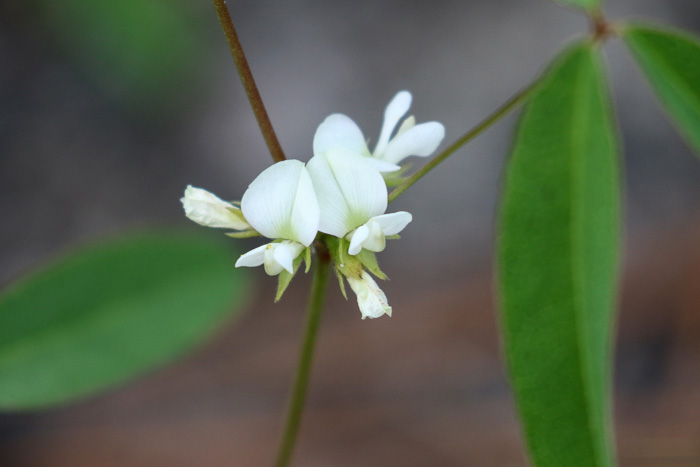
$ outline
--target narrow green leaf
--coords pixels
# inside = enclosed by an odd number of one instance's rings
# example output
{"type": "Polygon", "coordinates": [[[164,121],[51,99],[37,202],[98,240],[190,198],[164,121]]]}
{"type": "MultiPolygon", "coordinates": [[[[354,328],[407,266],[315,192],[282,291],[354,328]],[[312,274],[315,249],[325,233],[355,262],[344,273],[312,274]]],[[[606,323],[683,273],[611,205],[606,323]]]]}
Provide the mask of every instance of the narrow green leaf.
{"type": "Polygon", "coordinates": [[[557,3],[588,11],[593,11],[599,9],[601,4],[601,0],[553,0],[557,3]]]}
{"type": "Polygon", "coordinates": [[[601,64],[594,45],[586,42],[571,47],[553,63],[529,102],[520,120],[512,154],[506,171],[499,243],[500,292],[505,345],[511,381],[533,464],[538,466],[597,467],[614,465],[610,409],[612,342],[619,242],[619,179],[615,129],[601,64]]]}
{"type": "Polygon", "coordinates": [[[15,284],[0,296],[0,409],[11,410],[33,409],[74,400],[122,382],[181,355],[210,334],[239,308],[247,292],[245,274],[233,267],[235,255],[226,245],[207,237],[155,232],[120,238],[83,248],[15,284]]]}
{"type": "Polygon", "coordinates": [[[624,29],[624,38],[641,68],[667,111],[674,120],[693,149],[700,155],[700,43],[697,38],[678,32],[671,32],[644,26],[631,26],[624,29]]]}

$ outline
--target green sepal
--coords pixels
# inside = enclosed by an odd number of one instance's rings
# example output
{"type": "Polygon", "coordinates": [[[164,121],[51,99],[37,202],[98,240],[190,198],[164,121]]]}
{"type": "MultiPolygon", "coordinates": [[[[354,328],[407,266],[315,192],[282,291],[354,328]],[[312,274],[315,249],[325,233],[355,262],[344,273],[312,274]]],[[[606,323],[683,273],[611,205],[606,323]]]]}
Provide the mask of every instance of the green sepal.
{"type": "Polygon", "coordinates": [[[311,248],[307,247],[304,252],[305,256],[304,255],[305,265],[305,273],[308,273],[311,267],[311,260],[312,262],[311,255],[311,248]]]}
{"type": "Polygon", "coordinates": [[[293,262],[293,273],[290,273],[286,270],[282,270],[278,277],[278,283],[277,292],[275,298],[275,303],[279,301],[289,285],[305,257],[304,255],[300,254],[293,262]]]}
{"type": "Polygon", "coordinates": [[[382,175],[388,188],[395,187],[403,183],[408,177],[404,175],[411,168],[412,164],[408,163],[401,166],[400,170],[393,172],[383,173],[382,175]]]}
{"type": "Polygon", "coordinates": [[[386,274],[380,269],[377,261],[375,253],[365,249],[363,249],[355,256],[366,269],[371,273],[378,278],[382,280],[387,280],[388,278],[386,274]]]}
{"type": "Polygon", "coordinates": [[[386,239],[391,240],[397,240],[401,238],[399,234],[392,234],[394,235],[389,235],[385,237],[386,239]]]}
{"type": "Polygon", "coordinates": [[[326,241],[328,246],[330,255],[334,262],[336,269],[344,276],[360,279],[363,269],[363,265],[359,259],[355,256],[348,254],[348,243],[347,239],[328,236],[326,241]]]}
{"type": "Polygon", "coordinates": [[[344,278],[340,271],[339,271],[337,267],[334,268],[334,269],[336,276],[338,280],[339,286],[341,293],[346,300],[348,299],[344,283],[344,278]]]}
{"type": "Polygon", "coordinates": [[[224,234],[232,238],[239,238],[237,239],[246,238],[258,237],[262,235],[261,234],[254,230],[244,230],[246,231],[234,232],[228,232],[224,234]]]}

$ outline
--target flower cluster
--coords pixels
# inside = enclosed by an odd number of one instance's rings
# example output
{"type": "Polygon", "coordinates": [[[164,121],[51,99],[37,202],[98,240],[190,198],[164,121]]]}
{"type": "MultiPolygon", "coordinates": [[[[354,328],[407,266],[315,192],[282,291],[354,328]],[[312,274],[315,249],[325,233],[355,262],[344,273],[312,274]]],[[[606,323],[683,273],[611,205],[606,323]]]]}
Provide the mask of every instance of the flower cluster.
{"type": "Polygon", "coordinates": [[[444,136],[444,127],[438,122],[416,124],[413,115],[405,119],[395,132],[396,127],[411,105],[411,93],[402,90],[391,101],[385,110],[383,125],[374,151],[370,152],[362,132],[350,118],[342,114],[329,115],[317,129],[313,142],[313,156],[306,164],[297,160],[285,160],[268,167],[249,186],[239,203],[229,203],[202,189],[188,186],[182,201],[187,217],[203,226],[232,230],[227,235],[235,237],[263,236],[273,240],[240,256],[235,267],[251,267],[263,265],[266,273],[272,276],[279,275],[278,300],[304,260],[308,272],[312,246],[315,240],[325,243],[335,264],[335,269],[344,295],[344,278],[355,293],[363,318],[377,318],[392,311],[384,294],[367,271],[382,279],[387,278],[377,265],[375,253],[385,250],[386,239],[394,237],[412,221],[411,213],[403,211],[386,214],[388,191],[383,173],[399,172],[401,160],[410,156],[428,156],[434,152],[444,136]]]}

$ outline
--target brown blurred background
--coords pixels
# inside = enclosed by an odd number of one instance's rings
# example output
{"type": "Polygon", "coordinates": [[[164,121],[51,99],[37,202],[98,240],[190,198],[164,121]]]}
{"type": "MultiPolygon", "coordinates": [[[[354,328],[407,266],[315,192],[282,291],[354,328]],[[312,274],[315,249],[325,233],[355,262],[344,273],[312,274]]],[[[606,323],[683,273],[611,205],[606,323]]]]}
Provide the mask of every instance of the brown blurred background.
{"type": "MultiPolygon", "coordinates": [[[[141,0],[171,13],[149,25],[131,23],[129,15],[105,18],[101,2],[4,0],[0,5],[0,214],[0,285],[72,245],[152,223],[190,228],[178,201],[187,184],[204,187],[227,199],[239,198],[250,181],[270,162],[209,1],[141,0]],[[147,31],[162,31],[166,39],[152,40],[147,31]]],[[[499,350],[492,275],[494,217],[502,165],[510,144],[513,116],[456,155],[391,205],[414,213],[414,223],[379,258],[392,280],[382,285],[394,309],[394,317],[362,322],[354,300],[345,302],[335,288],[329,294],[296,461],[299,466],[524,466],[526,462],[499,350]]],[[[412,90],[417,121],[440,120],[447,129],[446,143],[454,139],[534,77],[570,36],[586,30],[584,18],[544,0],[458,1],[267,1],[228,1],[243,45],[286,154],[307,161],[315,128],[331,112],[346,112],[375,141],[385,104],[400,89],[412,90]]],[[[86,401],[40,413],[0,414],[0,466],[258,466],[272,462],[297,355],[308,277],[297,279],[280,304],[272,305],[274,282],[257,269],[258,288],[245,318],[226,327],[192,355],[146,377],[86,401]]],[[[625,258],[616,368],[617,445],[623,466],[700,466],[700,163],[673,131],[620,44],[614,41],[607,48],[624,147],[626,215],[625,258]]],[[[700,32],[700,5],[694,0],[610,0],[608,16],[644,15],[700,32]]],[[[256,241],[239,241],[243,248],[256,246],[256,241]]]]}

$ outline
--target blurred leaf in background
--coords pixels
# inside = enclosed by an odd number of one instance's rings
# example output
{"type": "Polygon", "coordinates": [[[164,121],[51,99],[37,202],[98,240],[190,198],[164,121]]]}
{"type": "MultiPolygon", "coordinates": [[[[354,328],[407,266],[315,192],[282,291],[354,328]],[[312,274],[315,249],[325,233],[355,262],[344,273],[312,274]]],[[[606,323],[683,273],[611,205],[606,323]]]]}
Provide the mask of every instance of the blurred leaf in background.
{"type": "Polygon", "coordinates": [[[165,112],[173,110],[191,91],[207,52],[206,41],[206,25],[199,20],[193,5],[181,0],[135,0],[101,1],[65,0],[58,2],[47,0],[33,0],[39,18],[53,40],[52,44],[74,61],[77,67],[100,89],[127,111],[165,112]]]}
{"type": "Polygon", "coordinates": [[[36,409],[77,399],[122,382],[183,354],[207,337],[225,321],[240,312],[250,289],[245,272],[234,268],[235,255],[225,242],[215,241],[209,236],[155,232],[120,237],[80,249],[16,283],[0,297],[0,409],[11,410],[36,409]]]}
{"type": "Polygon", "coordinates": [[[700,155],[700,40],[686,32],[664,30],[654,26],[634,25],[624,29],[624,38],[664,107],[675,122],[696,154],[700,155]]]}

